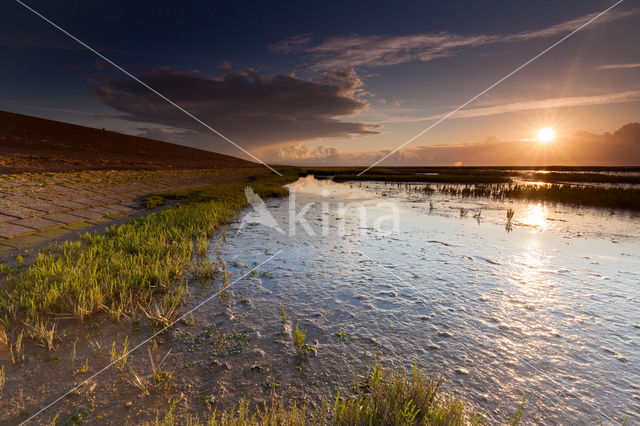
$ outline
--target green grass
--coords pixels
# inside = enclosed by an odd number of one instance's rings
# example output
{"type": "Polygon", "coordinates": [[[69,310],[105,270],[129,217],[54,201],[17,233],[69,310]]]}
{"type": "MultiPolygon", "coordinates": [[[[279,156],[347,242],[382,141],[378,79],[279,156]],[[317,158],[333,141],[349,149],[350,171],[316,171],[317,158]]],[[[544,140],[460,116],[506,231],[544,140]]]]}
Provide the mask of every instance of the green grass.
{"type": "MultiPolygon", "coordinates": [[[[109,227],[104,234],[84,234],[79,239],[51,246],[40,253],[34,263],[26,270],[6,278],[0,293],[0,318],[6,327],[21,320],[32,322],[43,321],[53,317],[72,317],[80,319],[102,312],[108,312],[116,318],[141,306],[151,309],[154,300],[161,296],[186,294],[182,280],[194,261],[195,241],[212,238],[220,226],[228,222],[247,204],[244,192],[247,183],[229,183],[193,189],[164,192],[153,196],[155,206],[161,205],[165,200],[172,199],[183,202],[118,226],[109,227]]],[[[294,180],[297,175],[286,169],[284,178],[275,175],[253,179],[250,184],[260,197],[281,196],[288,192],[281,184],[294,180]]]]}
{"type": "Polygon", "coordinates": [[[293,341],[296,352],[298,357],[302,357],[305,345],[306,336],[308,330],[299,328],[299,322],[296,322],[295,329],[293,335],[293,341]]]}
{"type": "MultiPolygon", "coordinates": [[[[349,393],[339,391],[332,396],[327,396],[319,409],[310,411],[303,405],[290,404],[287,408],[281,398],[272,393],[268,402],[260,405],[244,399],[231,409],[219,412],[216,410],[206,423],[220,425],[364,425],[470,425],[485,424],[486,420],[456,397],[445,394],[441,390],[444,378],[431,376],[414,368],[410,373],[394,373],[383,369],[377,364],[365,374],[349,393]]],[[[191,417],[180,419],[175,412],[176,406],[175,401],[163,418],[158,417],[152,424],[166,426],[180,424],[203,425],[197,418],[191,417]]],[[[517,424],[521,417],[523,405],[504,423],[517,424]]]]}
{"type": "Polygon", "coordinates": [[[242,331],[238,333],[223,333],[218,337],[213,345],[214,347],[214,352],[220,357],[226,357],[239,354],[243,351],[249,342],[250,338],[247,331],[242,331]]]}

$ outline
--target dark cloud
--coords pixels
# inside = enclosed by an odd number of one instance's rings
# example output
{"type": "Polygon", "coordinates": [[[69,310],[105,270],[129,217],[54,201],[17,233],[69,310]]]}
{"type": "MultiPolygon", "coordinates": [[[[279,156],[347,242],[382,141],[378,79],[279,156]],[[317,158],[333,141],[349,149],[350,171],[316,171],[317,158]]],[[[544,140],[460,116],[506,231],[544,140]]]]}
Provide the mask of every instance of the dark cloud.
{"type": "MultiPolygon", "coordinates": [[[[215,75],[203,75],[197,72],[186,72],[163,68],[145,70],[140,76],[147,84],[223,134],[248,149],[259,148],[285,142],[297,142],[311,139],[336,137],[347,138],[378,134],[377,126],[355,121],[347,121],[340,118],[354,115],[368,107],[367,103],[358,98],[362,83],[354,71],[325,74],[313,80],[304,80],[291,75],[269,75],[250,69],[232,71],[225,70],[215,75]]],[[[92,96],[124,114],[121,118],[133,121],[158,124],[209,134],[205,128],[155,94],[129,78],[119,78],[102,82],[90,92],[92,96]]]]}

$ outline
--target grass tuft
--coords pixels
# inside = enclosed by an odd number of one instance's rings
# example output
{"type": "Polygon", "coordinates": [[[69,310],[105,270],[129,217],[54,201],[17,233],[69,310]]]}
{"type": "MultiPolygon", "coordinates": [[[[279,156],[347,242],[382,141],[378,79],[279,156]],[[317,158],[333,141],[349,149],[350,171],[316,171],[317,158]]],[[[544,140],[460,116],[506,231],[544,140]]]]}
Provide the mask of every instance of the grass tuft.
{"type": "Polygon", "coordinates": [[[298,358],[302,358],[304,354],[305,345],[307,330],[299,328],[299,322],[296,322],[295,329],[293,335],[293,341],[296,352],[298,358]]]}
{"type": "Polygon", "coordinates": [[[26,322],[27,332],[28,336],[50,351],[54,349],[55,342],[59,340],[55,330],[56,326],[54,322],[50,327],[47,321],[36,321],[32,323],[26,322]]]}
{"type": "Polygon", "coordinates": [[[122,346],[122,350],[120,353],[116,348],[116,341],[113,342],[110,351],[110,362],[114,364],[117,369],[122,372],[123,371],[129,357],[128,350],[128,336],[126,336],[122,346]]]}

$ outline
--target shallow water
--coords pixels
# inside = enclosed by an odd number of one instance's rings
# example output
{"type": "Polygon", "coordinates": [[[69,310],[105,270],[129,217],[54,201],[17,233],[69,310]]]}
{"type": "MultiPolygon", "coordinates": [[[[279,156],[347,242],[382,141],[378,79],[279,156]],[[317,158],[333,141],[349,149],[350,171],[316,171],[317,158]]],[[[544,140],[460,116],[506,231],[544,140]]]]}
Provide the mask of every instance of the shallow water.
{"type": "MultiPolygon", "coordinates": [[[[640,421],[640,218],[634,214],[533,203],[497,202],[486,199],[466,199],[415,192],[407,185],[375,183],[344,184],[306,177],[291,185],[297,212],[307,203],[314,202],[304,217],[316,235],[310,235],[299,223],[293,236],[289,227],[290,198],[267,200],[267,210],[285,233],[259,224],[234,223],[221,256],[232,264],[256,264],[283,250],[261,268],[257,284],[244,288],[259,309],[277,309],[283,302],[291,316],[304,318],[303,324],[320,345],[334,343],[332,351],[344,350],[344,369],[361,370],[362,353],[378,339],[383,362],[406,367],[413,365],[447,376],[447,389],[470,401],[494,421],[504,422],[527,394],[525,422],[575,424],[595,424],[601,419],[619,421],[628,413],[627,425],[640,421]],[[399,228],[393,232],[389,218],[382,222],[383,234],[373,223],[393,210],[380,202],[393,203],[399,210],[399,228]],[[362,223],[357,209],[350,209],[341,218],[337,211],[339,202],[359,202],[366,207],[366,223],[362,223]],[[341,328],[349,337],[347,344],[335,346],[333,335],[341,328]],[[506,209],[515,209],[511,232],[506,231],[506,209]],[[460,208],[468,212],[462,218],[460,208]]],[[[322,350],[314,362],[322,364],[322,350]]]]}

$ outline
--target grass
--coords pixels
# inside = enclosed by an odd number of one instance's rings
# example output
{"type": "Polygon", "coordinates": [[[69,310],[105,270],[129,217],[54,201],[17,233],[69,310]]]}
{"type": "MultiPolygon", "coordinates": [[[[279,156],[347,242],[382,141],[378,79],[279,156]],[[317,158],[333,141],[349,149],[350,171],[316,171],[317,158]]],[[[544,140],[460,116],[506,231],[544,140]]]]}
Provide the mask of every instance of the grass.
{"type": "Polygon", "coordinates": [[[356,395],[343,397],[338,393],[334,404],[332,424],[343,425],[394,424],[403,425],[423,424],[434,425],[447,425],[480,424],[482,417],[474,413],[470,414],[465,409],[464,402],[454,397],[447,397],[439,393],[443,380],[442,376],[435,378],[414,368],[411,374],[400,373],[396,374],[386,371],[375,365],[369,374],[359,385],[359,390],[356,395]]]}
{"type": "MultiPolygon", "coordinates": [[[[640,210],[640,188],[603,187],[564,185],[558,182],[577,183],[611,183],[640,184],[640,176],[635,176],[603,173],[612,171],[629,172],[638,168],[586,168],[548,167],[541,170],[553,170],[548,173],[538,173],[539,168],[471,167],[375,167],[358,177],[363,168],[341,167],[339,168],[328,168],[306,169],[303,173],[312,174],[318,178],[331,178],[336,182],[361,181],[378,181],[390,183],[432,183],[439,184],[438,191],[451,195],[479,197],[484,196],[499,199],[509,198],[568,203],[583,206],[640,210]],[[511,177],[519,177],[551,184],[544,186],[512,183],[511,177]]],[[[422,189],[425,194],[432,194],[436,189],[426,184],[422,189]]]]}
{"type": "MultiPolygon", "coordinates": [[[[109,227],[104,234],[85,234],[75,241],[69,241],[44,249],[29,268],[6,278],[0,293],[0,319],[6,328],[21,320],[33,323],[51,318],[72,317],[82,319],[106,311],[117,318],[141,306],[162,324],[167,321],[167,312],[155,309],[154,301],[161,295],[170,298],[164,311],[173,309],[177,299],[186,297],[186,291],[181,281],[192,264],[198,240],[210,239],[221,225],[225,224],[247,204],[244,194],[245,183],[231,183],[193,189],[164,192],[153,196],[156,206],[170,200],[181,200],[181,204],[172,206],[118,226],[109,227]]],[[[254,191],[262,197],[286,195],[282,184],[295,179],[291,171],[285,171],[285,177],[273,176],[257,178],[250,183],[254,191]]]]}
{"type": "Polygon", "coordinates": [[[521,419],[524,412],[524,408],[526,403],[527,396],[526,398],[526,394],[521,404],[516,412],[517,413],[512,414],[509,419],[509,424],[512,426],[516,425],[521,419]]]}
{"type": "Polygon", "coordinates": [[[511,184],[507,185],[467,185],[463,186],[443,185],[438,188],[440,193],[464,197],[488,197],[496,199],[518,199],[564,203],[581,206],[605,208],[613,208],[635,210],[640,210],[640,188],[615,188],[561,185],[562,184],[553,184],[545,186],[539,186],[524,184],[511,184]]]}
{"type": "Polygon", "coordinates": [[[111,346],[110,353],[109,351],[110,358],[110,362],[114,364],[117,369],[122,372],[127,362],[129,356],[128,349],[128,335],[124,341],[122,345],[122,351],[118,351],[116,348],[116,342],[114,341],[111,346]]]}
{"type": "Polygon", "coordinates": [[[552,183],[557,182],[588,183],[600,183],[623,184],[640,184],[640,176],[635,175],[621,175],[601,173],[575,173],[565,172],[563,173],[553,172],[547,173],[535,173],[531,175],[531,179],[536,181],[552,183]]]}
{"type": "MultiPolygon", "coordinates": [[[[256,404],[244,399],[231,409],[219,412],[216,409],[206,423],[220,425],[317,425],[372,425],[376,424],[395,425],[471,425],[486,424],[486,420],[456,397],[445,394],[440,390],[445,379],[441,377],[433,377],[415,368],[409,373],[395,373],[385,370],[377,364],[352,386],[353,392],[345,393],[338,390],[335,396],[327,396],[318,410],[308,411],[304,405],[292,404],[286,407],[282,399],[272,391],[270,399],[262,405],[256,404]]],[[[177,404],[175,400],[164,417],[159,417],[151,424],[159,426],[172,426],[178,424],[201,425],[200,420],[191,416],[180,420],[175,412],[177,404]]],[[[512,425],[518,424],[524,412],[524,401],[518,411],[505,421],[512,425]]]]}
{"type": "Polygon", "coordinates": [[[299,328],[299,322],[296,322],[295,329],[293,335],[293,341],[296,352],[298,357],[302,357],[304,353],[305,345],[307,330],[299,328]]]}
{"type": "Polygon", "coordinates": [[[395,182],[419,182],[442,183],[458,183],[463,184],[474,183],[479,184],[506,183],[510,182],[510,178],[504,176],[487,174],[455,174],[447,173],[430,175],[410,174],[382,174],[366,173],[359,176],[356,174],[342,174],[334,176],[333,180],[336,182],[357,181],[372,181],[395,182]]]}
{"type": "Polygon", "coordinates": [[[88,363],[88,359],[86,359],[85,362],[79,369],[75,370],[72,372],[74,376],[78,374],[85,374],[88,372],[89,368],[88,363]]]}
{"type": "MultiPolygon", "coordinates": [[[[506,168],[482,167],[373,167],[361,176],[372,175],[390,175],[405,176],[425,174],[433,175],[437,174],[452,175],[501,176],[505,177],[516,176],[520,173],[506,168]]],[[[324,167],[322,168],[305,169],[302,174],[311,174],[315,176],[328,176],[357,175],[363,171],[365,167],[324,167]]]]}
{"type": "Polygon", "coordinates": [[[163,390],[167,393],[170,389],[172,380],[173,380],[173,372],[163,369],[163,366],[168,357],[171,352],[171,349],[167,352],[161,360],[157,364],[154,360],[150,348],[149,353],[150,362],[152,370],[152,376],[154,380],[154,384],[157,386],[162,386],[163,390]]]}
{"type": "Polygon", "coordinates": [[[18,335],[18,336],[13,344],[9,340],[7,345],[10,353],[10,357],[13,364],[20,364],[24,359],[24,349],[23,345],[24,329],[22,329],[18,335]]]}
{"type": "Polygon", "coordinates": [[[164,204],[165,200],[163,197],[154,195],[153,195],[146,197],[143,201],[143,207],[147,209],[152,209],[161,205],[164,204]]]}
{"type": "Polygon", "coordinates": [[[337,332],[332,335],[332,338],[334,342],[348,342],[352,340],[352,337],[346,333],[340,328],[337,332]]]}
{"type": "Polygon", "coordinates": [[[246,331],[242,331],[238,333],[222,333],[213,344],[215,353],[220,357],[228,357],[228,356],[240,354],[249,343],[250,337],[246,331]]]}
{"type": "Polygon", "coordinates": [[[151,301],[146,308],[141,308],[141,309],[150,321],[155,329],[161,329],[171,324],[179,317],[180,309],[183,305],[187,297],[188,291],[186,285],[180,285],[175,289],[160,296],[151,301]]]}
{"type": "Polygon", "coordinates": [[[146,396],[150,395],[149,386],[149,381],[145,378],[140,376],[132,369],[130,369],[130,370],[132,374],[133,378],[131,382],[141,393],[141,395],[146,396]]]}
{"type": "Polygon", "coordinates": [[[358,176],[364,169],[343,167],[337,168],[305,169],[304,173],[313,175],[317,178],[332,177],[335,182],[356,181],[412,182],[453,183],[505,183],[510,182],[509,176],[518,176],[517,172],[485,168],[407,167],[375,167],[358,176]]]}
{"type": "Polygon", "coordinates": [[[26,323],[27,331],[27,335],[33,340],[37,342],[51,352],[54,348],[54,344],[58,339],[56,332],[56,327],[55,322],[49,326],[49,323],[47,321],[36,321],[33,323],[26,323]]]}

